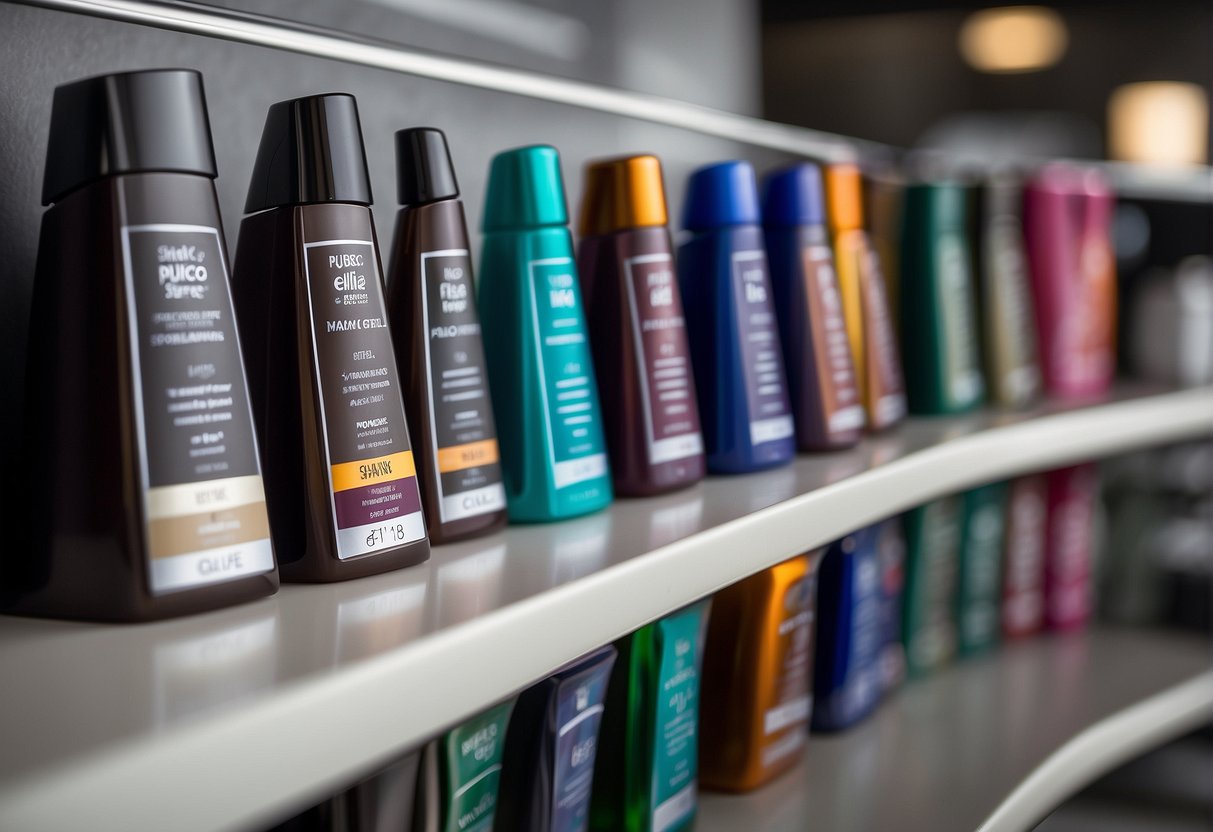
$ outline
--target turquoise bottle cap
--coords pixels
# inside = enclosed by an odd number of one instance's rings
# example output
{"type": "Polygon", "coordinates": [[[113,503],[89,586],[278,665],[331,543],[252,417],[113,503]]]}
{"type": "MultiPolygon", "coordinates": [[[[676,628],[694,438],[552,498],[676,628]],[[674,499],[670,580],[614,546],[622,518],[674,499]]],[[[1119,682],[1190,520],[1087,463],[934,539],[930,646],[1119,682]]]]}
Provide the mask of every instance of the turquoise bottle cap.
{"type": "Polygon", "coordinates": [[[569,222],[558,151],[553,147],[542,144],[505,151],[496,155],[491,162],[481,230],[493,231],[565,225],[569,222]]]}
{"type": "Polygon", "coordinates": [[[760,221],[760,216],[756,177],[753,167],[747,161],[727,161],[698,168],[692,173],[688,182],[683,214],[683,228],[692,231],[705,231],[730,226],[756,224],[760,221]]]}

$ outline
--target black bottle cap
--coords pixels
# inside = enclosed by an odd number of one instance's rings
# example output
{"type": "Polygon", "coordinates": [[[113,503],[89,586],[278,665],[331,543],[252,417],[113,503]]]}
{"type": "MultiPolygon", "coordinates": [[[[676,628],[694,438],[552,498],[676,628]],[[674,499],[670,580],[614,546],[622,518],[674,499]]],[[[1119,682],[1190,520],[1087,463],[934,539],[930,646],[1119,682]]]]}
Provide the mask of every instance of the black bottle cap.
{"type": "Polygon", "coordinates": [[[201,75],[197,71],[185,69],[158,69],[103,75],[59,86],[54,93],[42,197],[43,205],[54,203],[75,189],[106,176],[155,171],[192,173],[214,178],[217,172],[201,75]]]}
{"type": "Polygon", "coordinates": [[[398,202],[402,205],[418,205],[458,197],[459,190],[445,137],[442,131],[435,128],[419,127],[400,130],[395,133],[397,169],[398,202]]]}
{"type": "Polygon", "coordinates": [[[336,93],[310,96],[276,103],[269,110],[255,162],[244,213],[252,213],[288,205],[328,202],[342,202],[369,205],[373,202],[356,101],[350,94],[336,93]]]}

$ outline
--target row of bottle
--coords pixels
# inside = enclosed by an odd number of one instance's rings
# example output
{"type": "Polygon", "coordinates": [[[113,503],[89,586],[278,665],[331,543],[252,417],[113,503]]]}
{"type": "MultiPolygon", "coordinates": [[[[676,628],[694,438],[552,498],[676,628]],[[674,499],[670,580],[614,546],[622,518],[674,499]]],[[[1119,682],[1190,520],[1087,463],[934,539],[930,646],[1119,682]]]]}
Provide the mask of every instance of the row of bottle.
{"type": "MultiPolygon", "coordinates": [[[[356,105],[352,96],[321,94],[270,107],[246,202],[230,287],[214,186],[215,166],[200,75],[187,70],[153,70],[91,78],[56,90],[43,195],[46,204],[28,350],[25,454],[30,480],[22,556],[5,564],[0,605],[17,612],[106,619],[151,618],[205,609],[269,594],[279,579],[327,582],[363,576],[422,562],[431,544],[497,530],[507,521],[554,521],[603,508],[616,493],[639,496],[691,485],[709,471],[739,473],[786,463],[800,450],[838,449],[901,419],[907,408],[896,338],[875,250],[864,233],[859,169],[831,166],[797,165],[769,176],[762,201],[749,163],[727,162],[699,169],[688,184],[684,225],[692,235],[674,262],[659,161],[651,155],[608,160],[588,166],[578,251],[574,257],[558,154],[544,145],[503,152],[492,160],[483,221],[482,275],[475,285],[459,189],[442,132],[423,127],[397,133],[399,215],[386,290],[370,210],[372,198],[356,105]]],[[[908,356],[927,340],[911,324],[928,322],[949,373],[973,341],[973,327],[926,312],[902,320],[908,356]]],[[[927,235],[941,253],[922,273],[968,277],[953,255],[963,247],[945,221],[927,235]]],[[[911,404],[963,388],[969,401],[983,386],[972,367],[954,379],[927,378],[911,388],[911,404]]],[[[965,308],[963,291],[921,292],[965,308]]],[[[915,283],[905,257],[900,282],[904,294],[915,283]]]]}
{"type": "Polygon", "coordinates": [[[868,184],[872,234],[882,258],[899,324],[910,412],[921,414],[955,413],[970,409],[985,400],[1000,406],[1022,407],[1035,401],[1043,391],[1060,400],[1083,400],[1106,394],[1115,370],[1117,275],[1110,229],[1115,197],[1104,175],[1096,169],[1058,163],[1044,166],[1025,181],[1008,172],[990,177],[975,187],[952,182],[915,182],[908,185],[889,178],[872,178],[868,184]]]}
{"type": "Polygon", "coordinates": [[[351,830],[450,832],[469,829],[524,830],[528,832],[660,832],[690,828],[696,813],[698,787],[735,792],[755,789],[794,767],[808,747],[808,731],[840,731],[864,719],[904,677],[926,674],[956,655],[981,654],[1001,638],[1020,638],[1046,626],[1063,630],[1083,624],[1091,605],[1090,558],[1095,470],[1085,465],[982,487],[941,499],[845,537],[820,552],[795,557],[660,620],[557,671],[519,695],[445,732],[418,751],[286,824],[280,830],[351,830]]]}

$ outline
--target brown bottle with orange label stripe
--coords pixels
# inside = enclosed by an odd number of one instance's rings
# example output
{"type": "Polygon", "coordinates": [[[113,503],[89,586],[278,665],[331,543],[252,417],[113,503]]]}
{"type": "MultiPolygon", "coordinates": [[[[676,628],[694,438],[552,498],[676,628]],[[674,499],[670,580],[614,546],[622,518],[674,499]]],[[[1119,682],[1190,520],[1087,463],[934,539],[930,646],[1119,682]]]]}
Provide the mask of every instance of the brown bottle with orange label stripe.
{"type": "Polygon", "coordinates": [[[246,363],[263,458],[271,526],[284,580],[333,581],[379,573],[427,560],[429,548],[393,344],[388,325],[381,266],[370,207],[372,199],[355,99],[332,93],[281,102],[270,107],[254,170],[238,242],[233,281],[241,327],[247,332],[246,363]]]}
{"type": "Polygon", "coordinates": [[[431,541],[442,543],[493,532],[507,523],[506,499],[475,293],[465,215],[444,134],[435,128],[413,128],[396,132],[398,199],[401,204],[389,266],[388,310],[399,362],[406,379],[405,399],[417,439],[418,476],[431,541]]]}

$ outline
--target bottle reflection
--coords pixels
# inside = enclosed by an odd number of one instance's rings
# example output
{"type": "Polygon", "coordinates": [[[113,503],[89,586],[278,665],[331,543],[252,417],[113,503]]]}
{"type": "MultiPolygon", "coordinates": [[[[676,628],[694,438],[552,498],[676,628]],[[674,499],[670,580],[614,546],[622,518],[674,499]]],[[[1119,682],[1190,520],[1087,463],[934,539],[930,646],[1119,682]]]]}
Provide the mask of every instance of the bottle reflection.
{"type": "Polygon", "coordinates": [[[506,544],[502,543],[453,560],[444,561],[437,555],[433,565],[435,572],[435,598],[434,619],[436,627],[442,628],[465,622],[500,606],[502,598],[502,583],[507,549],[506,544]]]}
{"type": "Polygon", "coordinates": [[[300,586],[278,598],[288,661],[305,661],[310,665],[321,660],[314,657],[331,656],[332,665],[347,664],[392,650],[422,636],[426,630],[425,611],[429,565],[421,565],[414,568],[343,583],[300,586]]]}
{"type": "Polygon", "coordinates": [[[279,637],[279,625],[272,603],[218,616],[206,627],[198,628],[199,619],[194,619],[188,628],[170,628],[169,633],[189,633],[156,640],[152,645],[150,658],[153,693],[153,725],[163,727],[222,705],[227,706],[273,686],[277,675],[277,657],[279,637]]]}

